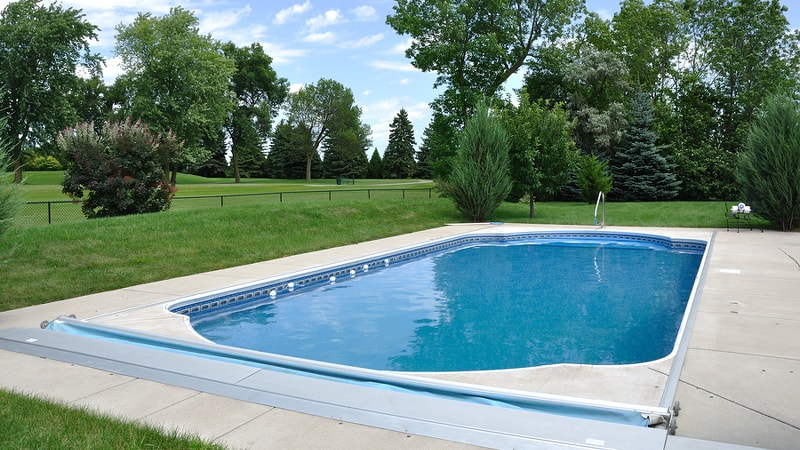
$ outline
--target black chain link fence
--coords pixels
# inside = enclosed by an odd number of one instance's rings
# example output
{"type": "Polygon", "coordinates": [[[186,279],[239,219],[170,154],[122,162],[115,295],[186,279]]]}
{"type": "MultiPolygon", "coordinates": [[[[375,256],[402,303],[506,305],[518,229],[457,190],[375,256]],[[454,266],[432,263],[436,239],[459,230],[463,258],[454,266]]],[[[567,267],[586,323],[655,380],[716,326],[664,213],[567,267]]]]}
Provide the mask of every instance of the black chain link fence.
{"type": "MultiPolygon", "coordinates": [[[[171,210],[179,210],[206,207],[217,207],[260,204],[273,204],[293,202],[335,201],[350,200],[413,199],[434,198],[434,188],[383,188],[381,189],[344,189],[299,191],[201,196],[177,196],[173,198],[171,210]]],[[[65,223],[86,220],[81,210],[81,201],[61,200],[59,201],[37,201],[23,203],[16,222],[20,226],[33,226],[65,223]]]]}

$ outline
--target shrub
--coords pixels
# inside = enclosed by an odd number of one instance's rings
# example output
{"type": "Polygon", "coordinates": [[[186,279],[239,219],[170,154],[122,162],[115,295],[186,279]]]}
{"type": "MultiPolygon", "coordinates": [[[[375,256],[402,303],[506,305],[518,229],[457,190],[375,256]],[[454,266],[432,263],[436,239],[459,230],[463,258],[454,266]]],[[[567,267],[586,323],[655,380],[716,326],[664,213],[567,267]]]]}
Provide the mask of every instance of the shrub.
{"type": "Polygon", "coordinates": [[[468,219],[474,222],[485,221],[507,196],[511,190],[512,182],[509,172],[509,152],[510,142],[498,119],[493,116],[486,105],[479,105],[474,115],[467,123],[459,139],[458,151],[454,161],[453,169],[446,181],[440,183],[440,188],[454,203],[457,209],[468,219]]]}
{"type": "Polygon", "coordinates": [[[581,195],[581,198],[588,203],[592,203],[598,192],[602,192],[607,195],[612,188],[612,176],[607,172],[608,161],[600,161],[595,155],[582,155],[578,171],[576,175],[576,183],[581,195]]]}
{"type": "Polygon", "coordinates": [[[155,135],[150,132],[147,126],[138,121],[134,123],[129,119],[120,123],[105,123],[100,134],[95,133],[93,124],[87,123],[79,124],[60,133],[57,139],[58,146],[65,154],[68,164],[63,184],[63,192],[74,198],[82,199],[87,195],[81,207],[87,218],[114,216],[161,211],[169,208],[174,191],[167,178],[167,166],[170,159],[181,147],[173,133],[155,135]]]}
{"type": "Polygon", "coordinates": [[[743,197],[749,201],[757,198],[754,211],[764,218],[774,223],[783,230],[790,230],[800,226],[800,110],[797,103],[787,96],[776,96],[767,101],[763,111],[751,126],[747,137],[746,148],[740,156],[737,171],[737,178],[743,197]]]}
{"type": "Polygon", "coordinates": [[[47,156],[38,155],[27,162],[26,167],[28,170],[37,171],[58,171],[63,170],[63,166],[55,157],[47,155],[47,156]]]}
{"type": "MultiPolygon", "coordinates": [[[[7,170],[11,164],[11,159],[8,147],[4,141],[0,141],[0,236],[2,236],[11,226],[21,204],[17,189],[17,185],[13,184],[13,176],[7,170]]],[[[3,123],[0,123],[0,128],[2,128],[3,123]]]]}

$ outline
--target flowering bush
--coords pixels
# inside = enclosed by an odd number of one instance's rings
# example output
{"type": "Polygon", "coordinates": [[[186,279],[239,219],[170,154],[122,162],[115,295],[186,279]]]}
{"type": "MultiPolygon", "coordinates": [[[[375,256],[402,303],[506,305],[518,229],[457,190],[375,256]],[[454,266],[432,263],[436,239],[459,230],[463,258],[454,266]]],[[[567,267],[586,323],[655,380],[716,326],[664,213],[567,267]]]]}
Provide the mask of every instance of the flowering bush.
{"type": "Polygon", "coordinates": [[[129,118],[125,122],[115,123],[106,122],[99,134],[94,131],[94,124],[84,123],[63,130],[57,138],[57,144],[65,154],[68,164],[63,183],[63,192],[76,199],[83,199],[82,212],[89,218],[104,217],[163,211],[170,207],[174,191],[167,178],[167,166],[170,156],[178,152],[182,145],[172,133],[154,135],[141,121],[133,122],[129,118]]]}

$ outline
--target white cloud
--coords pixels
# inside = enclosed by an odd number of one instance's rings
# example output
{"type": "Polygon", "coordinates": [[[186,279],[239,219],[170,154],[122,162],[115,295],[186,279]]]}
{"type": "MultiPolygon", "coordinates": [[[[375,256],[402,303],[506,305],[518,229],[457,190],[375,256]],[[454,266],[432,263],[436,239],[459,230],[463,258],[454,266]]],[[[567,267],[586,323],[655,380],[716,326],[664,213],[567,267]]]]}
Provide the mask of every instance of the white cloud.
{"type": "Polygon", "coordinates": [[[379,33],[374,35],[364,37],[354,42],[348,43],[348,47],[352,48],[356,48],[367,47],[372,45],[380,41],[384,38],[384,33],[379,33]]]}
{"type": "Polygon", "coordinates": [[[242,18],[247,16],[252,11],[251,6],[247,5],[239,10],[224,10],[204,13],[199,21],[199,28],[210,34],[214,34],[215,31],[233,26],[240,22],[242,18]]]}
{"type": "Polygon", "coordinates": [[[398,82],[402,85],[409,85],[411,82],[412,81],[408,78],[403,78],[398,82]]]}
{"type": "Polygon", "coordinates": [[[391,52],[394,54],[398,54],[405,55],[405,51],[409,48],[410,48],[414,41],[411,37],[405,41],[397,44],[393,47],[392,48],[391,52]]]}
{"type": "Polygon", "coordinates": [[[303,41],[311,43],[328,44],[332,44],[336,41],[336,37],[335,33],[329,32],[322,33],[313,33],[309,34],[303,38],[303,41]]]}
{"type": "Polygon", "coordinates": [[[403,62],[380,60],[375,60],[371,62],[370,61],[369,66],[377,69],[397,71],[404,72],[419,72],[419,70],[413,66],[408,62],[403,62]]]}
{"type": "Polygon", "coordinates": [[[339,10],[329,10],[322,14],[306,20],[306,25],[310,31],[315,31],[329,26],[342,24],[347,22],[339,10]]]}
{"type": "Polygon", "coordinates": [[[296,93],[302,89],[305,85],[301,83],[292,83],[289,88],[290,93],[296,93]]]}
{"type": "Polygon", "coordinates": [[[367,5],[363,5],[355,8],[353,11],[359,21],[371,21],[377,19],[377,13],[375,8],[371,6],[367,5]]]}
{"type": "Polygon", "coordinates": [[[289,63],[294,60],[304,58],[307,54],[307,50],[301,49],[288,49],[282,44],[267,42],[261,42],[264,52],[272,58],[274,65],[284,65],[289,63]]]}
{"type": "Polygon", "coordinates": [[[406,110],[414,128],[414,134],[418,147],[421,142],[422,134],[430,119],[430,108],[426,103],[413,101],[407,97],[393,97],[367,104],[363,108],[363,118],[371,127],[374,146],[382,153],[388,143],[391,122],[401,109],[406,110]]]}
{"type": "Polygon", "coordinates": [[[302,4],[295,4],[276,13],[273,20],[273,24],[280,25],[286,23],[291,17],[299,15],[304,13],[310,10],[312,6],[310,1],[308,0],[302,4]]]}
{"type": "Polygon", "coordinates": [[[361,93],[365,96],[369,96],[372,92],[371,90],[366,90],[361,93]]]}

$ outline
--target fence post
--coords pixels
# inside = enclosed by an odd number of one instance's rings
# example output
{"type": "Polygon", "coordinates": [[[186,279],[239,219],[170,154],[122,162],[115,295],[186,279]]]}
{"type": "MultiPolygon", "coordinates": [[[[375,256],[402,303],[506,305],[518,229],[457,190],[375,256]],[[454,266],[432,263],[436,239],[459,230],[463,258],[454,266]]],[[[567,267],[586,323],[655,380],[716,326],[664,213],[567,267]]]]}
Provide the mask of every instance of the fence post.
{"type": "Polygon", "coordinates": [[[51,202],[49,201],[47,202],[48,208],[48,225],[52,224],[52,219],[51,206],[51,202]]]}
{"type": "Polygon", "coordinates": [[[330,190],[328,191],[329,195],[329,201],[333,200],[332,199],[332,191],[330,190]]]}
{"type": "Polygon", "coordinates": [[[369,188],[367,191],[368,195],[368,199],[371,199],[371,191],[369,188]]]}
{"type": "Polygon", "coordinates": [[[224,205],[224,197],[222,194],[220,197],[220,206],[223,207],[224,205]]]}

